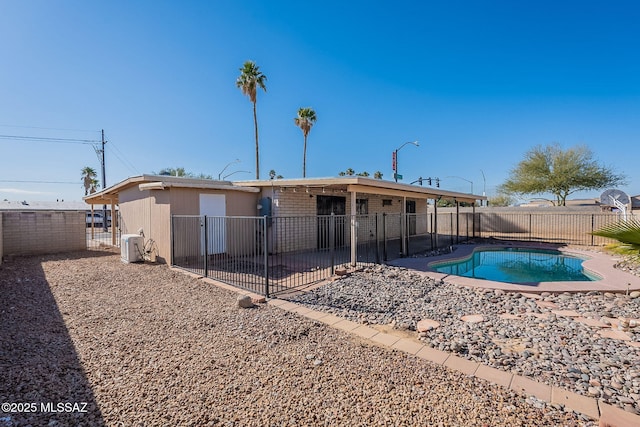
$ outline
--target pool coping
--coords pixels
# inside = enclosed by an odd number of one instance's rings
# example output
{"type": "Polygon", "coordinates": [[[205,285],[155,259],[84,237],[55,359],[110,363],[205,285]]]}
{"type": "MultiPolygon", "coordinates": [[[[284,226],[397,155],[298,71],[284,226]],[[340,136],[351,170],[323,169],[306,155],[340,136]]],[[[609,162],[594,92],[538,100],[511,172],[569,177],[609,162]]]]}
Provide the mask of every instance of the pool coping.
{"type": "Polygon", "coordinates": [[[386,263],[395,266],[409,268],[435,280],[441,280],[447,283],[476,288],[499,289],[506,291],[534,293],[548,292],[552,293],[597,291],[617,293],[640,290],[640,278],[630,273],[614,268],[614,264],[622,259],[605,253],[539,244],[519,244],[468,244],[451,246],[454,250],[450,253],[436,256],[428,257],[400,258],[386,263]],[[515,284],[458,276],[446,273],[440,273],[429,267],[431,263],[459,260],[463,259],[471,255],[475,250],[489,249],[512,248],[519,247],[530,249],[555,250],[566,254],[587,258],[582,264],[585,270],[602,278],[603,279],[595,281],[551,282],[541,282],[529,284],[515,284]]]}

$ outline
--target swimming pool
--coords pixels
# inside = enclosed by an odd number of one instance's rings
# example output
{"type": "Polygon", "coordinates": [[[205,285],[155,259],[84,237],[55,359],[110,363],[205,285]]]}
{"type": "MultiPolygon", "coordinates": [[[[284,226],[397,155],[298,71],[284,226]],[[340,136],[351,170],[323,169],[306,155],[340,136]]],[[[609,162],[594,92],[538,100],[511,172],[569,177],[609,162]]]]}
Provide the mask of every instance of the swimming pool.
{"type": "Polygon", "coordinates": [[[553,250],[530,249],[520,248],[500,248],[498,249],[485,249],[475,250],[469,257],[459,260],[444,262],[433,263],[428,266],[437,272],[465,277],[517,284],[551,282],[596,281],[602,279],[596,275],[584,271],[582,264],[585,259],[553,250]]]}

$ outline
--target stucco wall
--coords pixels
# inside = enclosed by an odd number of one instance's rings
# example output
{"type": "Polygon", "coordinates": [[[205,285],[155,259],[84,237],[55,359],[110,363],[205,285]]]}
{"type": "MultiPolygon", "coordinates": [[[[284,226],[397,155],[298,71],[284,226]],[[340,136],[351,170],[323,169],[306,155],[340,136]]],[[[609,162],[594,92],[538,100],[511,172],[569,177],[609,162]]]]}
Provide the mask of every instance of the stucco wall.
{"type": "MultiPolygon", "coordinates": [[[[162,190],[148,190],[140,191],[137,186],[121,191],[119,195],[119,206],[122,224],[122,234],[138,234],[139,229],[143,230],[146,244],[149,239],[153,240],[152,244],[153,252],[157,257],[158,262],[169,263],[171,258],[171,215],[199,215],[200,211],[199,200],[201,194],[225,194],[226,216],[253,216],[257,214],[256,206],[259,194],[235,191],[213,190],[181,188],[169,188],[162,190]]],[[[195,255],[200,252],[200,227],[185,226],[181,231],[184,235],[180,242],[176,241],[178,252],[183,252],[195,255]]],[[[227,250],[243,250],[231,242],[226,245],[227,250]]],[[[229,229],[226,234],[229,239],[240,231],[229,229]]],[[[236,227],[230,223],[228,227],[236,227]]]]}
{"type": "Polygon", "coordinates": [[[77,212],[69,211],[12,212],[1,213],[1,229],[2,239],[0,252],[4,255],[20,255],[43,254],[82,250],[86,249],[86,215],[84,211],[77,212]]]}

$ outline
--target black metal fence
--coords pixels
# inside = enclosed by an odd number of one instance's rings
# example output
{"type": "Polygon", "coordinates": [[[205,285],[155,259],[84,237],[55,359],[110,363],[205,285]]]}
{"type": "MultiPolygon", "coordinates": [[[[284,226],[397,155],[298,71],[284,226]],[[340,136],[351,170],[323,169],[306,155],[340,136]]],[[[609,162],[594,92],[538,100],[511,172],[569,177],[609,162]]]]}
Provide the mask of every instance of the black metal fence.
{"type": "Polygon", "coordinates": [[[381,214],[350,216],[340,215],[297,217],[230,217],[172,216],[171,226],[172,244],[172,264],[198,274],[267,296],[286,292],[330,278],[339,269],[383,262],[400,257],[423,253],[476,238],[492,238],[509,240],[551,242],[579,245],[602,245],[610,241],[590,233],[620,219],[616,214],[578,213],[556,214],[540,213],[444,212],[436,214],[381,214]]]}
{"type": "Polygon", "coordinates": [[[383,261],[383,245],[376,228],[382,225],[383,221],[373,216],[359,216],[355,217],[331,215],[311,217],[234,217],[172,216],[172,264],[189,271],[261,294],[268,295],[285,292],[329,278],[339,269],[383,261]],[[356,230],[355,245],[352,245],[352,230],[356,230]]]}

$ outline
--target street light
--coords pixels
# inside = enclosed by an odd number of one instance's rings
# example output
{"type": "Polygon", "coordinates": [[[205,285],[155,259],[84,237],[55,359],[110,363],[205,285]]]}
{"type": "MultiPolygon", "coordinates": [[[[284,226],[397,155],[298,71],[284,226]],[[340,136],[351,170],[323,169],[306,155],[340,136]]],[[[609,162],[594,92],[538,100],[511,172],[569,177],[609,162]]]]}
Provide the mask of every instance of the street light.
{"type": "Polygon", "coordinates": [[[235,159],[235,160],[229,163],[222,169],[218,175],[218,180],[221,180],[221,176],[224,171],[231,165],[237,163],[241,162],[240,161],[239,159],[235,159]]]}
{"type": "Polygon", "coordinates": [[[463,178],[459,176],[448,176],[444,178],[457,178],[465,181],[471,184],[471,189],[470,194],[473,194],[473,182],[467,179],[463,178]]]}
{"type": "Polygon", "coordinates": [[[398,154],[397,156],[398,151],[408,144],[412,144],[418,147],[419,145],[418,141],[414,141],[410,142],[407,142],[402,145],[393,152],[393,162],[392,164],[394,172],[394,176],[395,182],[398,182],[398,154]]]}
{"type": "Polygon", "coordinates": [[[225,179],[230,176],[237,173],[252,173],[251,171],[247,171],[241,170],[239,171],[235,171],[231,173],[224,176],[223,179],[225,179]]]}

